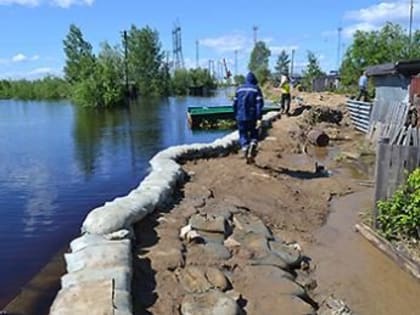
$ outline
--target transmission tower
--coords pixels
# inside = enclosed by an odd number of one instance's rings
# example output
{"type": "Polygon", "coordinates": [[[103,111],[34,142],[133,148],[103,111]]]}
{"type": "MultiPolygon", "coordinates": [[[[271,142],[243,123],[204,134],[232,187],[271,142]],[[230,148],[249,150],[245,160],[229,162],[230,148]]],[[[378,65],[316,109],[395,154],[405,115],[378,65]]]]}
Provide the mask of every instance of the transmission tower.
{"type": "Polygon", "coordinates": [[[337,55],[337,72],[340,67],[341,51],[342,46],[341,45],[341,39],[342,27],[340,27],[337,29],[338,33],[338,38],[337,55]]]}
{"type": "Polygon", "coordinates": [[[258,26],[253,26],[254,40],[254,44],[255,46],[257,42],[257,38],[258,26]]]}
{"type": "Polygon", "coordinates": [[[235,76],[239,75],[238,74],[238,50],[236,50],[234,51],[235,55],[235,76]]]}
{"type": "Polygon", "coordinates": [[[196,68],[199,68],[200,67],[199,62],[199,40],[196,40],[196,68]]]}
{"type": "Polygon", "coordinates": [[[172,32],[173,46],[173,54],[174,68],[175,70],[184,68],[184,60],[182,50],[182,43],[181,28],[179,23],[178,21],[174,24],[174,28],[172,32]]]}

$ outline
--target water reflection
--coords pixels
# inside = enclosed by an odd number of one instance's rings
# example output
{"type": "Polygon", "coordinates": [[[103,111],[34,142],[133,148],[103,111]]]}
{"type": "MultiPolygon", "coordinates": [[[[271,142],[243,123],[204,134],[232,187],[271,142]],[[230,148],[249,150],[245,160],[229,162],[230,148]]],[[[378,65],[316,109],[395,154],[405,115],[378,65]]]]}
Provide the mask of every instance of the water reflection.
{"type": "Polygon", "coordinates": [[[100,111],[76,107],[67,102],[28,102],[0,101],[0,182],[0,278],[2,282],[0,289],[0,309],[47,261],[57,251],[79,232],[81,222],[89,210],[126,193],[136,186],[147,173],[150,158],[160,150],[170,145],[198,142],[208,142],[226,133],[226,131],[210,131],[193,132],[188,127],[186,112],[188,105],[226,104],[225,93],[213,98],[143,99],[123,109],[100,111]]]}

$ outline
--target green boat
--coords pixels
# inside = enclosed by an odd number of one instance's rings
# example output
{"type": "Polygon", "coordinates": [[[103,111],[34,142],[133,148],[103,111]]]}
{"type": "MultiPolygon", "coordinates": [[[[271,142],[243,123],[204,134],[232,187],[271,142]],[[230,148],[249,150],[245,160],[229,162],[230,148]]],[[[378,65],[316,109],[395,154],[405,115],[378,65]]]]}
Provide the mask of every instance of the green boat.
{"type": "MultiPolygon", "coordinates": [[[[204,121],[209,122],[215,122],[221,120],[233,120],[235,119],[232,105],[225,105],[223,106],[189,106],[187,112],[188,120],[189,124],[192,129],[200,128],[201,125],[204,121]]],[[[280,106],[270,105],[265,105],[263,109],[263,114],[273,111],[280,111],[280,106]]]]}

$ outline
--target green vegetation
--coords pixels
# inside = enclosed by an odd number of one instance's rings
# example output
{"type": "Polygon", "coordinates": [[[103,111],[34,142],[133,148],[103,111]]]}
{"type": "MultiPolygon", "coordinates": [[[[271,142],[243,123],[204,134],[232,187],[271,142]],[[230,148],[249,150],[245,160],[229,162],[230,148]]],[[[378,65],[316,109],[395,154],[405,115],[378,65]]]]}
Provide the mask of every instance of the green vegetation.
{"type": "Polygon", "coordinates": [[[379,215],[378,220],[381,231],[387,239],[395,239],[399,240],[404,239],[420,239],[420,167],[412,173],[409,176],[406,184],[393,195],[389,200],[378,202],[379,215]]]}
{"type": "Polygon", "coordinates": [[[53,100],[64,99],[69,96],[69,86],[66,81],[60,78],[49,76],[42,79],[33,81],[23,80],[10,81],[6,80],[0,80],[0,99],[13,99],[11,98],[26,100],[53,100]]]}
{"type": "Polygon", "coordinates": [[[88,107],[103,108],[113,107],[125,104],[128,93],[126,84],[128,81],[130,90],[136,91],[138,95],[155,97],[173,95],[187,95],[191,87],[202,87],[209,90],[217,88],[216,81],[206,69],[177,70],[171,77],[168,65],[164,60],[164,55],[159,38],[158,32],[147,26],[140,29],[133,25],[122,39],[122,45],[111,46],[108,42],[102,43],[97,56],[93,52],[92,45],[85,39],[81,30],[75,25],[70,25],[69,31],[63,42],[66,59],[64,69],[64,78],[47,77],[40,80],[0,81],[0,97],[5,99],[14,98],[27,100],[32,99],[60,99],[67,98],[79,105],[88,107]],[[127,47],[126,53],[121,47],[127,47]]]}
{"type": "Polygon", "coordinates": [[[357,85],[358,79],[363,71],[368,66],[391,62],[396,62],[400,60],[420,58],[420,30],[416,30],[413,35],[413,39],[410,47],[409,38],[406,32],[400,25],[388,23],[381,29],[376,31],[357,31],[354,35],[352,45],[348,47],[340,69],[343,86],[348,86],[357,85]]]}
{"type": "Polygon", "coordinates": [[[319,61],[315,54],[311,51],[308,51],[307,54],[308,64],[303,74],[303,81],[302,83],[305,89],[310,91],[312,88],[312,83],[314,79],[325,74],[322,70],[319,64],[319,61]]]}
{"type": "Polygon", "coordinates": [[[282,50],[278,57],[275,67],[275,74],[278,78],[279,77],[283,74],[289,75],[289,69],[290,61],[289,56],[285,50],[282,50]]]}
{"type": "Polygon", "coordinates": [[[270,79],[269,60],[270,55],[271,57],[271,52],[263,41],[258,41],[255,45],[251,53],[249,64],[248,66],[249,70],[253,72],[256,76],[260,84],[263,85],[270,79]]]}

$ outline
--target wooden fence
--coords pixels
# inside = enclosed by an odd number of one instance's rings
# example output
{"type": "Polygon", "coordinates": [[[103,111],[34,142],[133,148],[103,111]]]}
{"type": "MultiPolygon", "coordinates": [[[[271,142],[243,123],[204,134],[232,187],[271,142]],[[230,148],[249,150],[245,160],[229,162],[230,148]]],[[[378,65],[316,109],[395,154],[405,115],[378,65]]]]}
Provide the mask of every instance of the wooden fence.
{"type": "Polygon", "coordinates": [[[382,136],[379,140],[377,146],[376,166],[375,175],[375,206],[374,217],[376,227],[377,223],[378,210],[376,205],[379,200],[385,200],[391,197],[394,193],[405,181],[408,174],[420,166],[420,130],[415,127],[406,127],[394,128],[387,126],[383,131],[382,136]]]}

